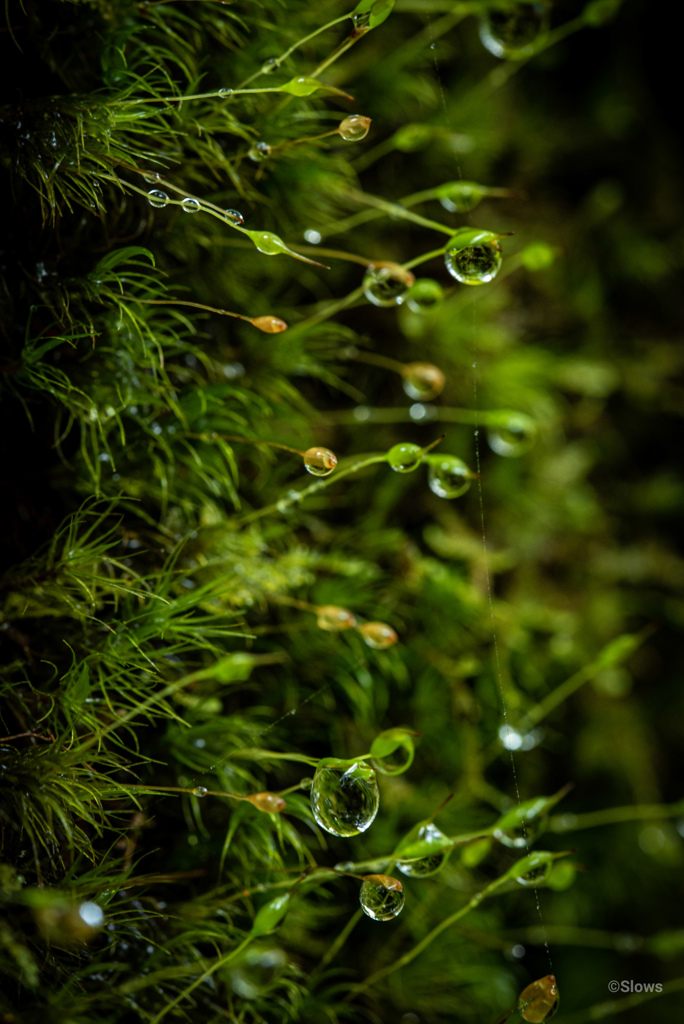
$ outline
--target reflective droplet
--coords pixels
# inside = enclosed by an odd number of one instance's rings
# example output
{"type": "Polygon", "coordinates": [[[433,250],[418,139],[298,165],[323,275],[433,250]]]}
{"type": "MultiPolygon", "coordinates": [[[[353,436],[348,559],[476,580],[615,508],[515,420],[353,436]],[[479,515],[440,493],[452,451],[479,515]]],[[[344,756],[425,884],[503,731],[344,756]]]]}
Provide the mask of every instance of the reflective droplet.
{"type": "Polygon", "coordinates": [[[398,916],[404,906],[405,898],[401,882],[391,876],[381,875],[367,875],[361,886],[359,898],[362,909],[367,916],[376,921],[383,921],[390,920],[398,916]]]}
{"type": "Polygon", "coordinates": [[[200,798],[206,796],[208,792],[207,788],[202,786],[194,788],[192,792],[195,796],[200,798]]]}
{"type": "Polygon", "coordinates": [[[316,609],[318,628],[327,631],[342,631],[356,626],[356,619],[352,612],[345,608],[337,606],[328,605],[321,606],[316,609]]]}
{"type": "Polygon", "coordinates": [[[516,881],[521,885],[525,887],[536,887],[544,884],[551,873],[553,866],[552,861],[548,861],[532,869],[519,876],[516,876],[516,881]]]}
{"type": "Polygon", "coordinates": [[[305,451],[303,455],[304,464],[307,471],[311,474],[318,477],[323,477],[332,473],[337,464],[337,458],[331,450],[323,447],[314,446],[305,451]]]}
{"type": "Polygon", "coordinates": [[[412,399],[424,401],[435,397],[443,391],[446,380],[444,373],[435,365],[422,362],[405,363],[402,370],[403,386],[404,392],[412,399]]]}
{"type": "Polygon", "coordinates": [[[104,924],[105,916],[101,907],[97,904],[91,901],[86,901],[79,906],[78,913],[85,925],[93,929],[100,929],[104,924]]]}
{"type": "Polygon", "coordinates": [[[169,203],[169,198],[167,194],[160,190],[153,189],[148,192],[148,200],[150,205],[155,208],[163,208],[169,203]]]}
{"type": "Polygon", "coordinates": [[[435,845],[435,852],[415,860],[397,860],[397,866],[406,876],[422,878],[430,877],[440,871],[448,859],[450,851],[438,848],[448,842],[448,837],[432,823],[420,826],[407,836],[402,845],[408,846],[412,843],[418,842],[435,845]]]}
{"type": "Polygon", "coordinates": [[[549,975],[531,983],[521,992],[518,1002],[518,1011],[528,1024],[539,1024],[552,1018],[558,1009],[559,999],[559,994],[555,976],[549,975]]]}
{"type": "Polygon", "coordinates": [[[443,300],[444,294],[442,286],[436,281],[426,278],[419,278],[414,283],[409,290],[405,297],[408,308],[417,313],[426,311],[433,308],[443,300]]]}
{"type": "Polygon", "coordinates": [[[370,28],[370,19],[371,17],[370,10],[362,13],[352,13],[351,18],[355,31],[358,33],[364,32],[370,28]]]}
{"type": "Polygon", "coordinates": [[[346,141],[359,141],[363,139],[367,136],[371,123],[371,119],[362,115],[350,115],[341,122],[337,130],[340,136],[346,141]]]}
{"type": "Polygon", "coordinates": [[[267,143],[263,141],[260,141],[250,150],[248,155],[253,162],[261,162],[269,157],[271,153],[271,146],[267,143]]]}
{"type": "Polygon", "coordinates": [[[335,836],[350,837],[365,831],[373,821],[379,808],[379,790],[374,769],[362,762],[348,762],[341,764],[328,765],[323,762],[317,767],[311,791],[311,805],[314,818],[321,827],[335,836]]]}
{"type": "Polygon", "coordinates": [[[431,491],[439,497],[447,499],[454,499],[460,497],[469,489],[471,482],[471,474],[469,468],[461,459],[451,455],[429,455],[425,457],[429,465],[428,482],[431,491]]]}
{"type": "Polygon", "coordinates": [[[227,209],[225,212],[225,218],[232,223],[236,224],[240,226],[244,224],[244,217],[239,210],[231,209],[227,209]]]}
{"type": "Polygon", "coordinates": [[[489,446],[495,453],[507,457],[517,457],[526,453],[533,445],[536,434],[536,425],[531,418],[523,414],[511,414],[498,425],[487,430],[487,438],[489,446]]]}
{"type": "Polygon", "coordinates": [[[247,797],[248,801],[259,810],[265,813],[276,813],[282,811],[286,806],[286,801],[282,796],[269,792],[262,792],[247,797]]]}
{"type": "Polygon", "coordinates": [[[270,74],[279,67],[279,63],[277,59],[272,57],[267,59],[264,63],[261,68],[261,74],[270,74]]]}
{"type": "Polygon", "coordinates": [[[225,98],[229,96],[233,93],[233,88],[222,88],[218,90],[218,96],[221,98],[225,98]]]}
{"type": "Polygon", "coordinates": [[[452,212],[464,213],[472,211],[481,201],[487,193],[487,189],[474,182],[457,181],[447,183],[440,187],[438,196],[441,204],[447,211],[452,212]]]}
{"type": "Polygon", "coordinates": [[[364,295],[370,302],[379,307],[389,307],[402,304],[409,289],[414,283],[415,279],[413,273],[404,269],[400,264],[388,263],[379,266],[369,265],[363,281],[364,295]]]}
{"type": "Polygon", "coordinates": [[[201,203],[197,199],[191,198],[186,198],[182,200],[181,207],[184,213],[194,213],[198,212],[201,208],[201,203]]]}
{"type": "Polygon", "coordinates": [[[396,472],[403,473],[407,473],[416,470],[421,463],[423,456],[423,451],[420,446],[412,443],[401,443],[392,447],[387,454],[387,460],[392,469],[396,472]]]}
{"type": "Polygon", "coordinates": [[[279,333],[284,331],[288,328],[288,324],[283,320],[271,315],[266,315],[251,319],[251,324],[263,332],[268,333],[279,333]]]}
{"type": "Polygon", "coordinates": [[[385,623],[373,621],[361,624],[358,628],[364,640],[369,647],[380,650],[388,648],[398,641],[398,636],[395,630],[385,623]]]}
{"type": "Polygon", "coordinates": [[[496,276],[500,268],[502,261],[501,251],[497,241],[489,240],[461,248],[456,246],[445,251],[445,265],[450,274],[461,283],[469,285],[481,285],[492,281],[496,276]]]}
{"type": "Polygon", "coordinates": [[[322,241],[322,236],[320,232],[314,229],[307,229],[304,233],[304,238],[306,242],[312,245],[317,245],[322,241]]]}
{"type": "Polygon", "coordinates": [[[544,4],[538,3],[530,3],[520,2],[499,10],[493,9],[481,20],[479,30],[480,40],[487,50],[496,57],[514,60],[522,59],[534,53],[534,45],[542,32],[546,30],[547,18],[544,4]]]}

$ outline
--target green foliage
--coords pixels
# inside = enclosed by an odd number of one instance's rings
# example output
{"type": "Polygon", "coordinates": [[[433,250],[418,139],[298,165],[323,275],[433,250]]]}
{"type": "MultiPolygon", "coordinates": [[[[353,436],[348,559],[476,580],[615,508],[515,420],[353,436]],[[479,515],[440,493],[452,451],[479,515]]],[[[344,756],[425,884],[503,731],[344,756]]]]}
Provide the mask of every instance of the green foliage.
{"type": "Polygon", "coordinates": [[[629,975],[637,958],[664,994],[647,1008],[653,1024],[673,1019],[682,941],[670,902],[681,872],[682,799],[677,777],[682,563],[672,547],[683,495],[675,438],[682,366],[672,272],[680,264],[681,170],[660,126],[648,76],[626,65],[649,14],[609,0],[551,8],[536,37],[499,61],[480,42],[478,22],[515,13],[512,3],[364,0],[352,10],[338,4],[89,1],[8,7],[2,53],[19,71],[0,108],[2,169],[7,203],[0,301],[4,517],[0,545],[0,1018],[8,1022],[337,1022],[403,1020],[493,1022],[532,980],[548,974],[547,939],[569,1020],[604,1017],[607,981],[629,975]],[[377,817],[346,840],[322,828],[308,796],[317,765],[348,769],[381,796],[377,817]],[[405,909],[393,922],[369,922],[358,909],[361,879],[396,868],[406,880],[405,909]],[[463,288],[448,261],[486,247],[504,262],[484,287],[463,288]],[[411,396],[405,365],[429,363],[442,381],[428,399],[411,396]],[[312,480],[301,456],[329,445],[339,460],[330,475],[312,480]],[[374,302],[369,279],[399,284],[374,302]]]}

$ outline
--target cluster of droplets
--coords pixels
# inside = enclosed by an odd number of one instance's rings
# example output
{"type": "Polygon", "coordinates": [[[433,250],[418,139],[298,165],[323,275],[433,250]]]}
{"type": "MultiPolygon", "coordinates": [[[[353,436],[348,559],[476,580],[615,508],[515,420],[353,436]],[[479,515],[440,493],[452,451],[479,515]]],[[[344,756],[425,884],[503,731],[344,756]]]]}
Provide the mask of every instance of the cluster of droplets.
{"type": "Polygon", "coordinates": [[[316,608],[316,624],[319,629],[330,632],[339,632],[349,629],[356,629],[361,635],[366,644],[373,649],[380,650],[387,649],[398,641],[398,636],[395,630],[387,624],[379,621],[371,621],[359,623],[355,615],[347,609],[339,606],[327,605],[316,608]]]}
{"type": "Polygon", "coordinates": [[[452,499],[458,498],[468,490],[474,476],[465,462],[453,455],[440,455],[428,454],[426,449],[412,443],[400,443],[390,449],[387,456],[388,463],[395,472],[402,473],[414,472],[424,461],[428,466],[428,484],[432,492],[441,498],[452,499]]]}
{"type": "Polygon", "coordinates": [[[402,884],[399,880],[390,876],[377,874],[365,875],[359,894],[360,905],[364,913],[373,920],[380,921],[386,921],[397,917],[403,908],[405,900],[402,884]]]}

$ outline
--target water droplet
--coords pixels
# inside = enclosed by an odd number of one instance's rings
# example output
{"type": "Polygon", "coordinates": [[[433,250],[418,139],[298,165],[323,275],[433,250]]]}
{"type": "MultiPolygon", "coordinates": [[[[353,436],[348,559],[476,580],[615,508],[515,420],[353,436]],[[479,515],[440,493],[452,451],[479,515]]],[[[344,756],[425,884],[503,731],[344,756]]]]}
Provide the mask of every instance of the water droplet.
{"type": "Polygon", "coordinates": [[[364,623],[358,627],[359,631],[367,645],[372,648],[380,650],[388,648],[398,641],[398,636],[395,630],[385,623],[373,621],[364,623]]]}
{"type": "Polygon", "coordinates": [[[261,68],[261,74],[269,74],[276,70],[279,66],[279,63],[277,59],[273,57],[267,59],[264,63],[261,68]]]}
{"type": "Polygon", "coordinates": [[[248,801],[259,810],[265,813],[276,813],[282,811],[286,806],[286,802],[283,797],[273,793],[264,791],[247,797],[248,801]]]}
{"type": "Polygon", "coordinates": [[[334,469],[337,464],[337,458],[331,450],[323,447],[312,447],[305,451],[303,457],[306,470],[311,474],[318,477],[323,477],[329,475],[334,469]]]}
{"type": "Polygon", "coordinates": [[[516,877],[516,881],[521,885],[525,887],[536,887],[544,884],[548,878],[551,872],[553,866],[552,862],[548,861],[528,871],[521,875],[516,877]]]}
{"type": "Polygon", "coordinates": [[[184,213],[197,213],[201,208],[201,203],[196,199],[188,197],[182,200],[181,207],[184,213]]]}
{"type": "Polygon", "coordinates": [[[487,431],[487,438],[489,446],[495,453],[507,457],[517,457],[526,453],[533,445],[536,434],[536,425],[531,418],[523,414],[513,414],[501,419],[501,423],[487,431]]]}
{"type": "Polygon", "coordinates": [[[502,262],[501,250],[496,240],[484,240],[475,244],[461,247],[458,243],[452,247],[447,248],[444,256],[446,268],[453,277],[461,283],[469,285],[480,285],[490,282],[496,277],[502,262]]]}
{"type": "Polygon", "coordinates": [[[105,916],[101,907],[97,904],[90,901],[86,901],[79,906],[78,911],[80,917],[87,926],[94,929],[100,929],[104,924],[105,916]]]}
{"type": "Polygon", "coordinates": [[[196,797],[200,798],[205,796],[208,792],[207,788],[202,786],[194,788],[192,792],[196,797]]]}
{"type": "Polygon", "coordinates": [[[421,401],[428,400],[437,396],[443,391],[446,380],[444,373],[435,365],[423,362],[405,363],[402,369],[403,387],[404,391],[410,398],[421,401]]]}
{"type": "Polygon", "coordinates": [[[493,9],[480,21],[479,34],[481,42],[490,53],[496,57],[513,60],[522,59],[534,53],[534,45],[542,32],[546,30],[547,20],[544,4],[520,2],[501,10],[493,9]]]}
{"type": "Polygon", "coordinates": [[[392,447],[387,454],[387,460],[392,469],[396,472],[403,473],[411,472],[417,469],[421,462],[423,457],[422,450],[418,445],[411,443],[401,443],[392,447]]]}
{"type": "Polygon", "coordinates": [[[163,208],[169,203],[169,197],[165,192],[155,189],[148,192],[148,201],[153,208],[163,208]]]}
{"type": "Polygon", "coordinates": [[[264,333],[280,333],[288,328],[288,324],[283,320],[271,315],[266,315],[251,319],[252,325],[256,327],[264,333]]]}
{"type": "Polygon", "coordinates": [[[351,18],[354,28],[358,34],[369,29],[370,27],[370,21],[371,15],[370,10],[362,13],[352,13],[351,18]]]}
{"type": "Polygon", "coordinates": [[[435,845],[435,852],[427,854],[419,859],[405,860],[397,860],[397,866],[406,876],[422,878],[429,877],[439,872],[448,859],[450,851],[439,848],[448,842],[448,837],[431,822],[416,828],[403,840],[401,845],[409,848],[412,843],[419,843],[435,845]]]}
{"type": "Polygon", "coordinates": [[[306,777],[301,779],[299,783],[299,787],[303,790],[310,790],[314,780],[310,777],[306,777]]]}
{"type": "Polygon", "coordinates": [[[356,626],[356,619],[352,612],[345,608],[331,605],[321,606],[316,609],[318,628],[327,631],[342,631],[356,626]]]}
{"type": "Polygon", "coordinates": [[[225,98],[229,96],[233,93],[233,88],[222,88],[218,90],[218,96],[221,98],[225,98]]]}
{"type": "Polygon", "coordinates": [[[374,769],[362,762],[348,762],[329,764],[322,762],[316,769],[311,791],[311,805],[314,818],[321,827],[335,836],[350,837],[365,831],[373,821],[379,808],[379,790],[374,769]]]}
{"type": "Polygon", "coordinates": [[[402,884],[397,879],[384,875],[370,875],[365,877],[361,886],[359,898],[362,909],[367,916],[376,921],[386,921],[397,917],[403,908],[405,900],[402,884]]]}
{"type": "Polygon", "coordinates": [[[504,748],[508,750],[517,750],[521,748],[523,744],[523,736],[515,729],[508,725],[504,725],[499,728],[498,734],[504,748]]]}
{"type": "Polygon", "coordinates": [[[227,209],[225,212],[225,218],[232,223],[236,224],[240,226],[244,224],[244,217],[239,210],[231,209],[227,209]]]}
{"type": "Polygon", "coordinates": [[[459,458],[449,455],[429,455],[425,457],[429,465],[428,484],[431,491],[439,497],[447,499],[454,499],[460,497],[470,488],[471,480],[471,474],[467,465],[459,458]]]}
{"type": "Polygon", "coordinates": [[[371,123],[371,119],[362,115],[350,115],[342,120],[337,130],[340,136],[346,141],[359,141],[363,139],[367,136],[371,123]]]}
{"type": "Polygon", "coordinates": [[[306,242],[312,245],[317,245],[321,242],[322,238],[321,233],[314,229],[307,229],[304,233],[304,238],[306,242]]]}
{"type": "Polygon", "coordinates": [[[521,959],[525,955],[526,951],[524,946],[520,944],[517,944],[512,947],[511,952],[512,956],[517,959],[521,959]]]}
{"type": "Polygon", "coordinates": [[[370,302],[379,307],[390,307],[402,304],[409,289],[414,283],[415,279],[413,274],[406,270],[399,264],[389,263],[376,266],[370,264],[363,281],[364,295],[370,302]]]}
{"type": "Polygon", "coordinates": [[[549,975],[531,983],[520,994],[517,1008],[523,1019],[531,1024],[539,1024],[552,1018],[558,1009],[559,999],[558,987],[554,975],[549,975]]]}
{"type": "Polygon", "coordinates": [[[262,162],[270,156],[271,152],[271,146],[264,141],[260,141],[249,151],[248,155],[253,162],[262,162]]]}
{"type": "Polygon", "coordinates": [[[456,181],[447,183],[439,188],[438,197],[442,206],[449,212],[467,213],[473,210],[481,201],[487,193],[487,189],[475,182],[456,181]]]}
{"type": "Polygon", "coordinates": [[[417,313],[424,312],[435,307],[443,300],[444,294],[442,286],[436,281],[426,278],[419,278],[414,283],[409,290],[405,297],[408,308],[417,313]]]}
{"type": "Polygon", "coordinates": [[[372,410],[367,406],[363,405],[358,405],[353,411],[353,417],[358,422],[364,422],[371,418],[372,414],[372,410]]]}

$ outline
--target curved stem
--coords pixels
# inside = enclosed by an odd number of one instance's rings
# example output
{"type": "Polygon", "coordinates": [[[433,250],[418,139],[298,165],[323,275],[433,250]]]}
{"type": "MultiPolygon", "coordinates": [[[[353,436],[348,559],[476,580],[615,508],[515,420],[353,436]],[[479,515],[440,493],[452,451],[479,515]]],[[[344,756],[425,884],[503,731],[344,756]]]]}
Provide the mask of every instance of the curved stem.
{"type": "Polygon", "coordinates": [[[338,463],[338,469],[333,477],[320,480],[299,491],[289,492],[287,497],[282,499],[275,503],[241,517],[236,523],[241,526],[277,511],[283,513],[293,506],[301,503],[304,499],[337,482],[341,479],[368,466],[386,461],[386,453],[378,453],[364,457],[346,468],[340,469],[338,463]]]}

